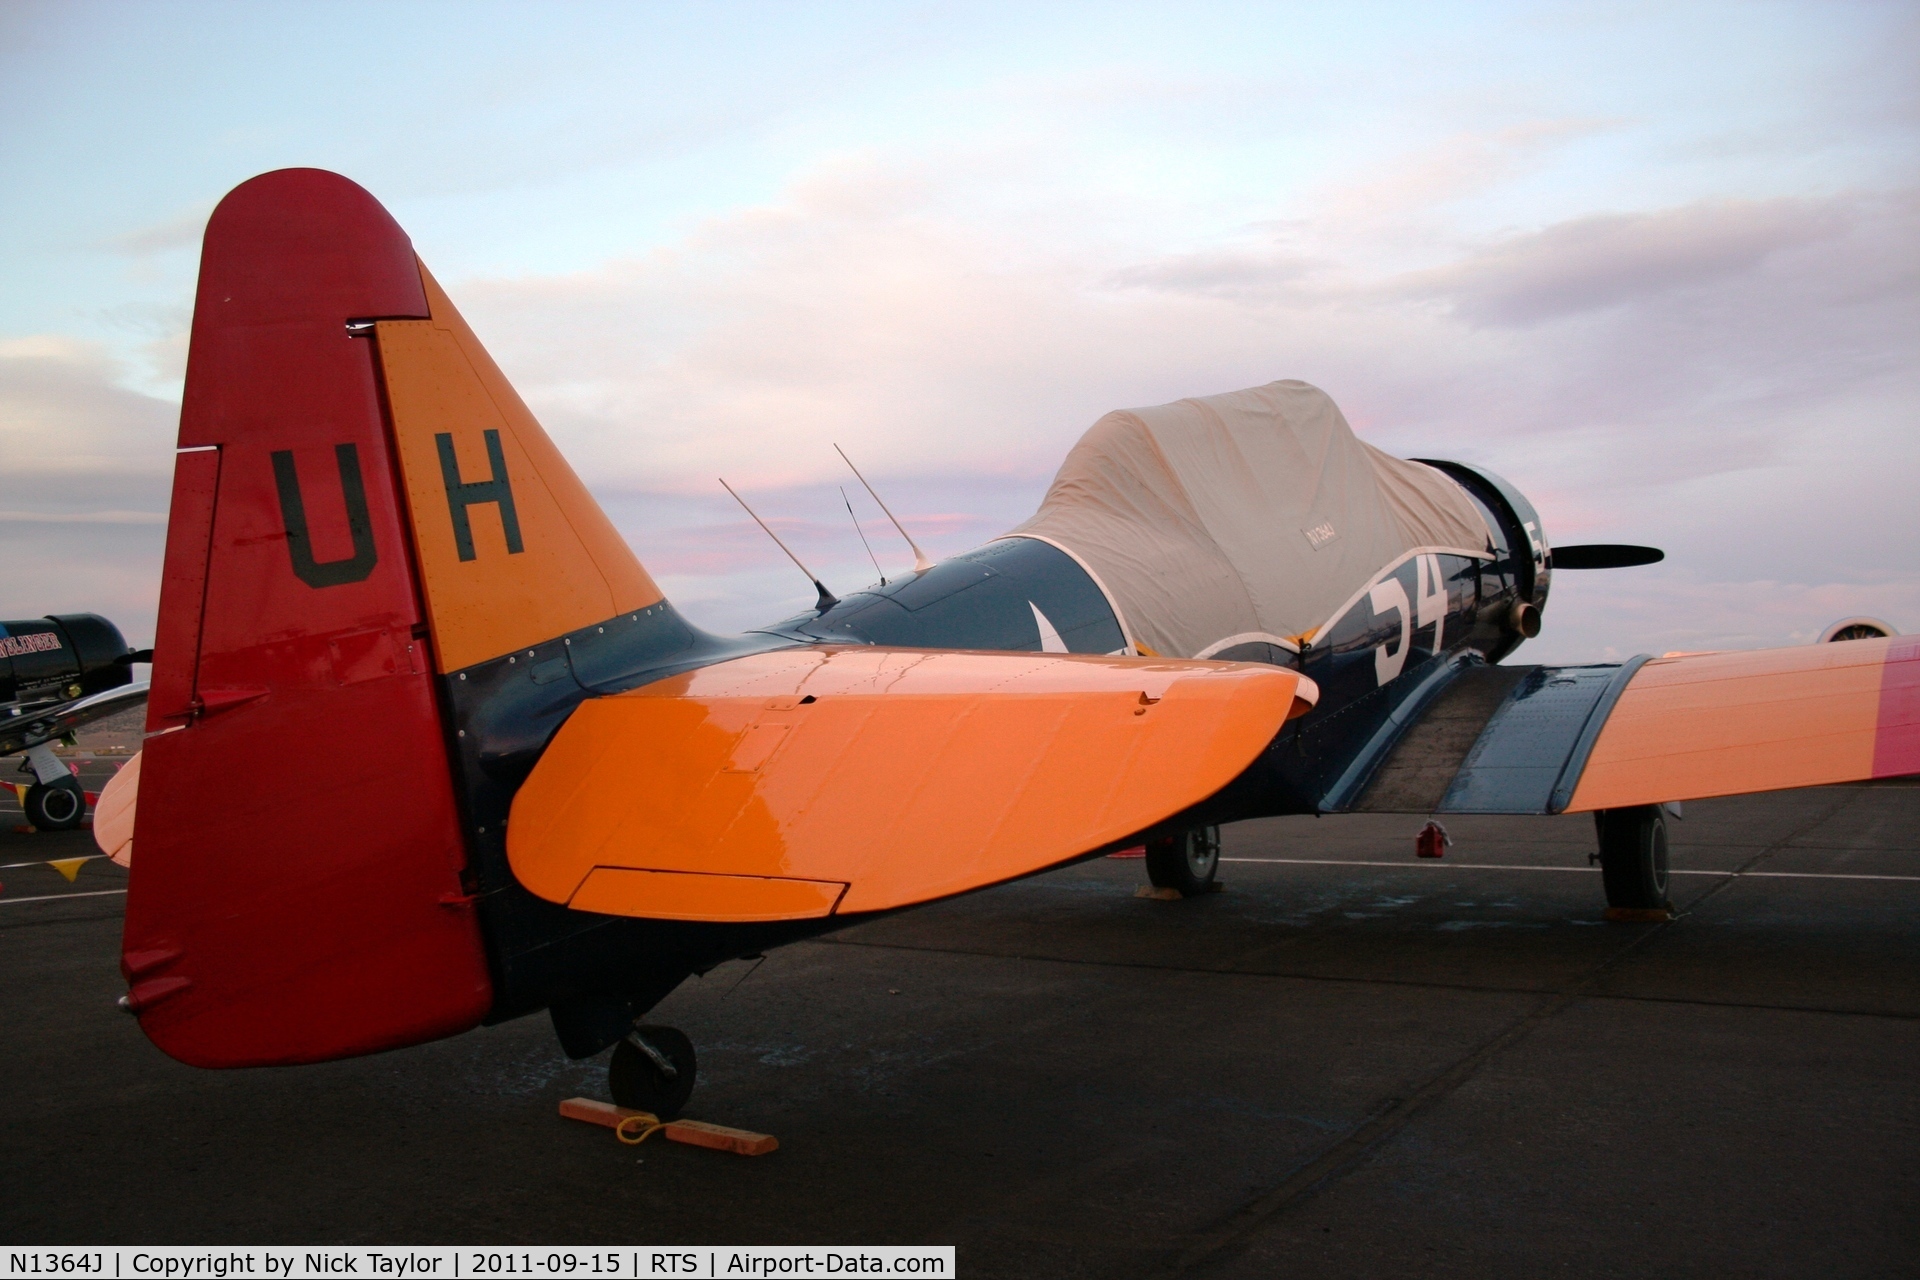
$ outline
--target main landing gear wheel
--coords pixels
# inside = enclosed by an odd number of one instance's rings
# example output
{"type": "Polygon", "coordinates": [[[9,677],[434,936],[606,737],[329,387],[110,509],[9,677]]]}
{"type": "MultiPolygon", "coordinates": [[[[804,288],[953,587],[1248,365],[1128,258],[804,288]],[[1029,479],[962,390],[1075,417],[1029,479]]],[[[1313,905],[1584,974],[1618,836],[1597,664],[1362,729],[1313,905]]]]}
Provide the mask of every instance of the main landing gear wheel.
{"type": "Polygon", "coordinates": [[[1665,811],[1657,805],[1598,811],[1595,816],[1605,893],[1609,907],[1633,909],[1671,909],[1668,894],[1669,865],[1665,811]]]}
{"type": "Polygon", "coordinates": [[[1145,846],[1146,869],[1151,883],[1158,888],[1177,890],[1184,897],[1194,897],[1212,892],[1219,862],[1220,844],[1219,827],[1210,826],[1191,830],[1151,842],[1145,846]]]}
{"type": "Polygon", "coordinates": [[[80,826],[86,810],[85,792],[78,779],[68,777],[49,783],[35,783],[28,789],[23,806],[29,822],[37,829],[44,832],[70,830],[80,826]]]}
{"type": "Polygon", "coordinates": [[[694,1046],[681,1031],[667,1026],[637,1025],[615,1047],[609,1069],[609,1088],[616,1106],[652,1113],[664,1122],[676,1118],[690,1097],[696,1080],[697,1064],[694,1046]]]}

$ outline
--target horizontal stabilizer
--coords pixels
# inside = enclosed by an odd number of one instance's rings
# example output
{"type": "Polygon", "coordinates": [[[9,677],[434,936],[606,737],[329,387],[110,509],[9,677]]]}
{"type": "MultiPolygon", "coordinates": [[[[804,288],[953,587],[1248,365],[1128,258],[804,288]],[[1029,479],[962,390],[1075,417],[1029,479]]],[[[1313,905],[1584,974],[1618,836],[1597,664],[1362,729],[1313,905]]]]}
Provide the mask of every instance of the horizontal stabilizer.
{"type": "Polygon", "coordinates": [[[1100,657],[815,647],[748,656],[583,704],[560,730],[514,801],[507,849],[516,878],[541,898],[604,914],[713,921],[800,919],[905,906],[1000,882],[1073,859],[1169,818],[1224,787],[1265,749],[1288,718],[1308,710],[1318,690],[1295,672],[1258,665],[1100,657]]]}

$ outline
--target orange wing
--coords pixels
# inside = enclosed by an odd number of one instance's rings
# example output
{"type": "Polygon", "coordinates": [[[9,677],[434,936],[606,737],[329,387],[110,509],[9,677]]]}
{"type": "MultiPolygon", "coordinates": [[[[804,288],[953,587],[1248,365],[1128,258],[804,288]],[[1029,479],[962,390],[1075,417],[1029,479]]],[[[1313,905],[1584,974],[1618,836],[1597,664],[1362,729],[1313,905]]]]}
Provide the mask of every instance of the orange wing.
{"type": "Polygon", "coordinates": [[[708,921],[776,920],[899,907],[973,889],[1058,864],[1150,826],[1215,793],[1254,760],[1288,718],[1308,710],[1318,693],[1310,680],[1261,665],[1063,655],[961,653],[810,646],[742,658],[585,703],[558,733],[515,800],[508,829],[508,854],[518,880],[542,898],[608,914],[708,921]]]}
{"type": "Polygon", "coordinates": [[[1625,688],[1594,745],[1567,810],[1579,811],[1861,780],[1920,772],[1920,638],[1903,637],[1755,651],[1676,655],[1647,662],[1625,688]]]}

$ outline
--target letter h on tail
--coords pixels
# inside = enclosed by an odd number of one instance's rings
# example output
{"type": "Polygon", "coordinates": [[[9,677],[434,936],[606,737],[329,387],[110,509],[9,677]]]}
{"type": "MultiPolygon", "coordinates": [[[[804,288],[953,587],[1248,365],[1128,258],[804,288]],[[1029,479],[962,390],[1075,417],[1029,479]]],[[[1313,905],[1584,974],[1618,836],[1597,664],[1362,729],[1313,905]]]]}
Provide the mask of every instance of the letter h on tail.
{"type": "Polygon", "coordinates": [[[476,556],[467,508],[476,504],[496,503],[509,555],[521,553],[524,547],[498,430],[484,431],[484,438],[492,474],[486,481],[463,482],[450,433],[437,433],[435,437],[459,560],[472,561],[476,556]]]}

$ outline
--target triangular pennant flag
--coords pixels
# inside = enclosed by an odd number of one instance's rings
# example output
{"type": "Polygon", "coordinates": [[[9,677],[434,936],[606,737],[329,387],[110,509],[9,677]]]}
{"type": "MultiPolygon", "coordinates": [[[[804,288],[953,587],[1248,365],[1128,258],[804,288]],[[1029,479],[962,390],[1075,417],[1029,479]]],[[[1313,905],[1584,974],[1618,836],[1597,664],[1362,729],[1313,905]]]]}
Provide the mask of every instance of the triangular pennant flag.
{"type": "Polygon", "coordinates": [[[79,871],[84,863],[90,860],[87,856],[67,859],[51,860],[46,864],[58,871],[70,882],[76,881],[79,871]]]}
{"type": "Polygon", "coordinates": [[[31,784],[8,783],[7,785],[14,791],[17,801],[24,807],[26,801],[26,797],[31,784]]]}

